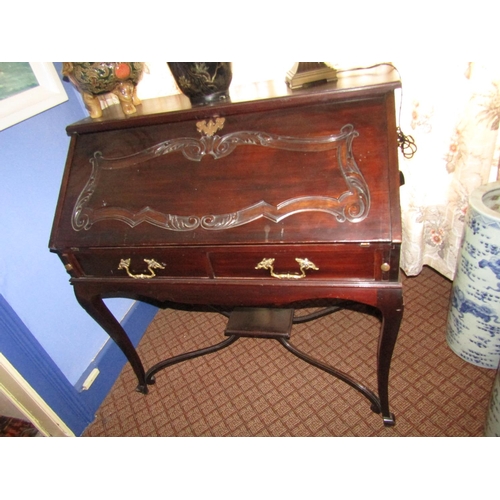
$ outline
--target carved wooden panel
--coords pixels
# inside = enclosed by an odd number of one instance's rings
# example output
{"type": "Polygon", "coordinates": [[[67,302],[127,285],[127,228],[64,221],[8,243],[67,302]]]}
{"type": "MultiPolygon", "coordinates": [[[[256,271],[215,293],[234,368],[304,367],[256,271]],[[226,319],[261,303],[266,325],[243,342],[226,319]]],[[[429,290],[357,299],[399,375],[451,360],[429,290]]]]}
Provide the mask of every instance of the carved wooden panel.
{"type": "MultiPolygon", "coordinates": [[[[72,216],[72,226],[75,231],[88,230],[95,224],[104,220],[118,220],[134,227],[144,222],[170,231],[191,231],[198,228],[209,230],[222,230],[243,225],[263,217],[275,223],[299,212],[319,211],[330,214],[339,222],[359,222],[367,217],[370,207],[370,195],[369,188],[355,161],[352,150],[352,141],[359,135],[351,124],[344,125],[339,133],[321,137],[299,137],[281,136],[261,131],[239,131],[220,136],[214,133],[215,121],[198,122],[198,129],[204,131],[202,138],[188,137],[173,138],[126,156],[115,158],[106,158],[97,150],[89,161],[92,166],[90,175],[76,202],[72,216]],[[337,171],[343,181],[332,194],[325,185],[323,196],[308,195],[286,198],[274,205],[263,198],[248,206],[236,206],[231,213],[168,213],[146,204],[134,212],[126,204],[109,206],[96,203],[94,194],[98,188],[104,172],[110,172],[119,177],[123,170],[132,169],[153,159],[169,155],[181,154],[190,162],[200,162],[206,156],[210,155],[216,160],[231,155],[235,149],[249,147],[268,148],[296,152],[322,154],[330,151],[330,168],[337,171]]],[[[166,160],[161,167],[164,171],[158,171],[157,175],[169,175],[170,164],[166,160]]],[[[224,121],[220,118],[218,127],[222,128],[224,121]]],[[[108,185],[113,185],[113,181],[108,181],[108,185]]],[[[257,163],[254,170],[260,169],[257,163]]],[[[233,173],[228,170],[227,177],[233,173]]]]}
{"type": "Polygon", "coordinates": [[[394,105],[392,93],[363,90],[359,92],[308,91],[285,97],[141,115],[121,119],[79,123],[69,128],[72,138],[53,235],[53,244],[63,248],[123,247],[231,244],[260,244],[392,241],[395,228],[399,229],[397,159],[393,151],[397,144],[391,121],[394,105]]]}

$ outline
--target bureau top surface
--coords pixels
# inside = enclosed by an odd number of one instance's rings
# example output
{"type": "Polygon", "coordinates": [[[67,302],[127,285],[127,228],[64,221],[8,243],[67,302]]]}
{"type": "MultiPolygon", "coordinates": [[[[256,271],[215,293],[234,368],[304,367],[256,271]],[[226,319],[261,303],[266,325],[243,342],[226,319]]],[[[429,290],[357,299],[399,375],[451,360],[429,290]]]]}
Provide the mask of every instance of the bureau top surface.
{"type": "Polygon", "coordinates": [[[136,127],[146,124],[164,123],[187,119],[201,119],[216,112],[226,115],[262,109],[282,108],[315,102],[319,99],[336,100],[353,99],[397,89],[401,86],[397,72],[383,67],[378,69],[340,73],[337,81],[313,86],[302,89],[291,90],[284,81],[267,81],[230,87],[229,92],[230,101],[209,106],[192,106],[188,98],[182,94],[144,100],[135,114],[126,116],[118,105],[111,106],[103,110],[103,117],[96,119],[86,118],[67,127],[67,134],[83,133],[136,127]]]}
{"type": "Polygon", "coordinates": [[[144,101],[135,115],[124,118],[118,105],[108,108],[100,120],[87,119],[66,128],[72,138],[49,246],[55,251],[75,247],[107,247],[193,245],[359,242],[400,240],[397,151],[397,142],[393,91],[400,86],[395,73],[358,75],[339,78],[338,82],[294,91],[270,82],[232,90],[230,102],[193,108],[183,95],[144,101]]]}

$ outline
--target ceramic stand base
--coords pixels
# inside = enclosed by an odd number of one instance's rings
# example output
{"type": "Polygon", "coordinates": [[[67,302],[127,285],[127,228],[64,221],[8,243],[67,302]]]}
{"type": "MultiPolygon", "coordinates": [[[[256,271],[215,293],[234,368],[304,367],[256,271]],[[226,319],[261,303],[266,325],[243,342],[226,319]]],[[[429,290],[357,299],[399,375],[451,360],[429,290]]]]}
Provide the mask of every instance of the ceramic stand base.
{"type": "Polygon", "coordinates": [[[450,348],[464,360],[481,367],[496,369],[500,361],[500,181],[477,188],[471,195],[465,230],[464,238],[459,256],[456,276],[453,285],[447,328],[447,341],[450,348]]]}

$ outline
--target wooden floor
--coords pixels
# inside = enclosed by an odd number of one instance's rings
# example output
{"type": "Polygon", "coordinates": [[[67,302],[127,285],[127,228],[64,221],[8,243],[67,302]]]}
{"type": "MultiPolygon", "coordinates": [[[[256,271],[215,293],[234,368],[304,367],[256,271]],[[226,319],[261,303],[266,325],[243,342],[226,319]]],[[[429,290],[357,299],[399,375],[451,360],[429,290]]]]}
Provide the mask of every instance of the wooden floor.
{"type": "MultiPolygon", "coordinates": [[[[390,383],[391,409],[396,416],[396,427],[384,428],[380,416],[371,412],[369,402],[359,393],[344,383],[294,357],[274,340],[242,338],[225,350],[173,366],[159,372],[148,396],[135,392],[136,380],[127,364],[84,436],[482,436],[489,398],[495,371],[477,367],[462,360],[449,349],[445,340],[447,316],[451,282],[428,267],[417,277],[403,277],[405,312],[393,359],[390,383]]],[[[375,359],[379,322],[376,317],[354,311],[342,311],[312,322],[293,326],[291,340],[297,347],[352,375],[369,388],[376,390],[375,359]]],[[[138,350],[147,368],[170,356],[223,341],[226,318],[216,313],[167,310],[159,311],[140,343],[138,350]]]]}

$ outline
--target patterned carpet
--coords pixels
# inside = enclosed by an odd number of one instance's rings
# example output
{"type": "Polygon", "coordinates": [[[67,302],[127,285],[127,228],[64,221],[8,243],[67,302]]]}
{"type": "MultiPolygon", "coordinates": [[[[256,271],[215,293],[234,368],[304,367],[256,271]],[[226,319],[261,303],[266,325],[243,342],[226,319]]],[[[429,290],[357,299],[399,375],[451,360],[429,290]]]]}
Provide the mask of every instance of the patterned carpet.
{"type": "Polygon", "coordinates": [[[0,437],[36,437],[39,431],[29,422],[16,418],[0,416],[0,437]]]}
{"type": "MultiPolygon", "coordinates": [[[[418,277],[403,277],[405,312],[393,359],[390,383],[391,409],[396,416],[396,426],[389,428],[384,427],[380,416],[371,412],[369,402],[359,393],[344,383],[296,358],[274,340],[242,338],[225,350],[175,365],[159,372],[147,397],[135,392],[136,380],[128,364],[99,409],[95,420],[85,431],[84,436],[423,436],[482,436],[495,371],[477,367],[463,361],[448,349],[445,339],[446,323],[451,282],[428,267],[418,277]]],[[[376,317],[359,312],[345,310],[306,324],[293,325],[291,340],[297,347],[352,375],[369,388],[376,390],[375,359],[379,322],[376,317]]],[[[223,333],[227,319],[219,314],[207,312],[190,312],[169,309],[159,311],[137,348],[147,368],[173,355],[211,345],[224,339],[223,333]]]]}

